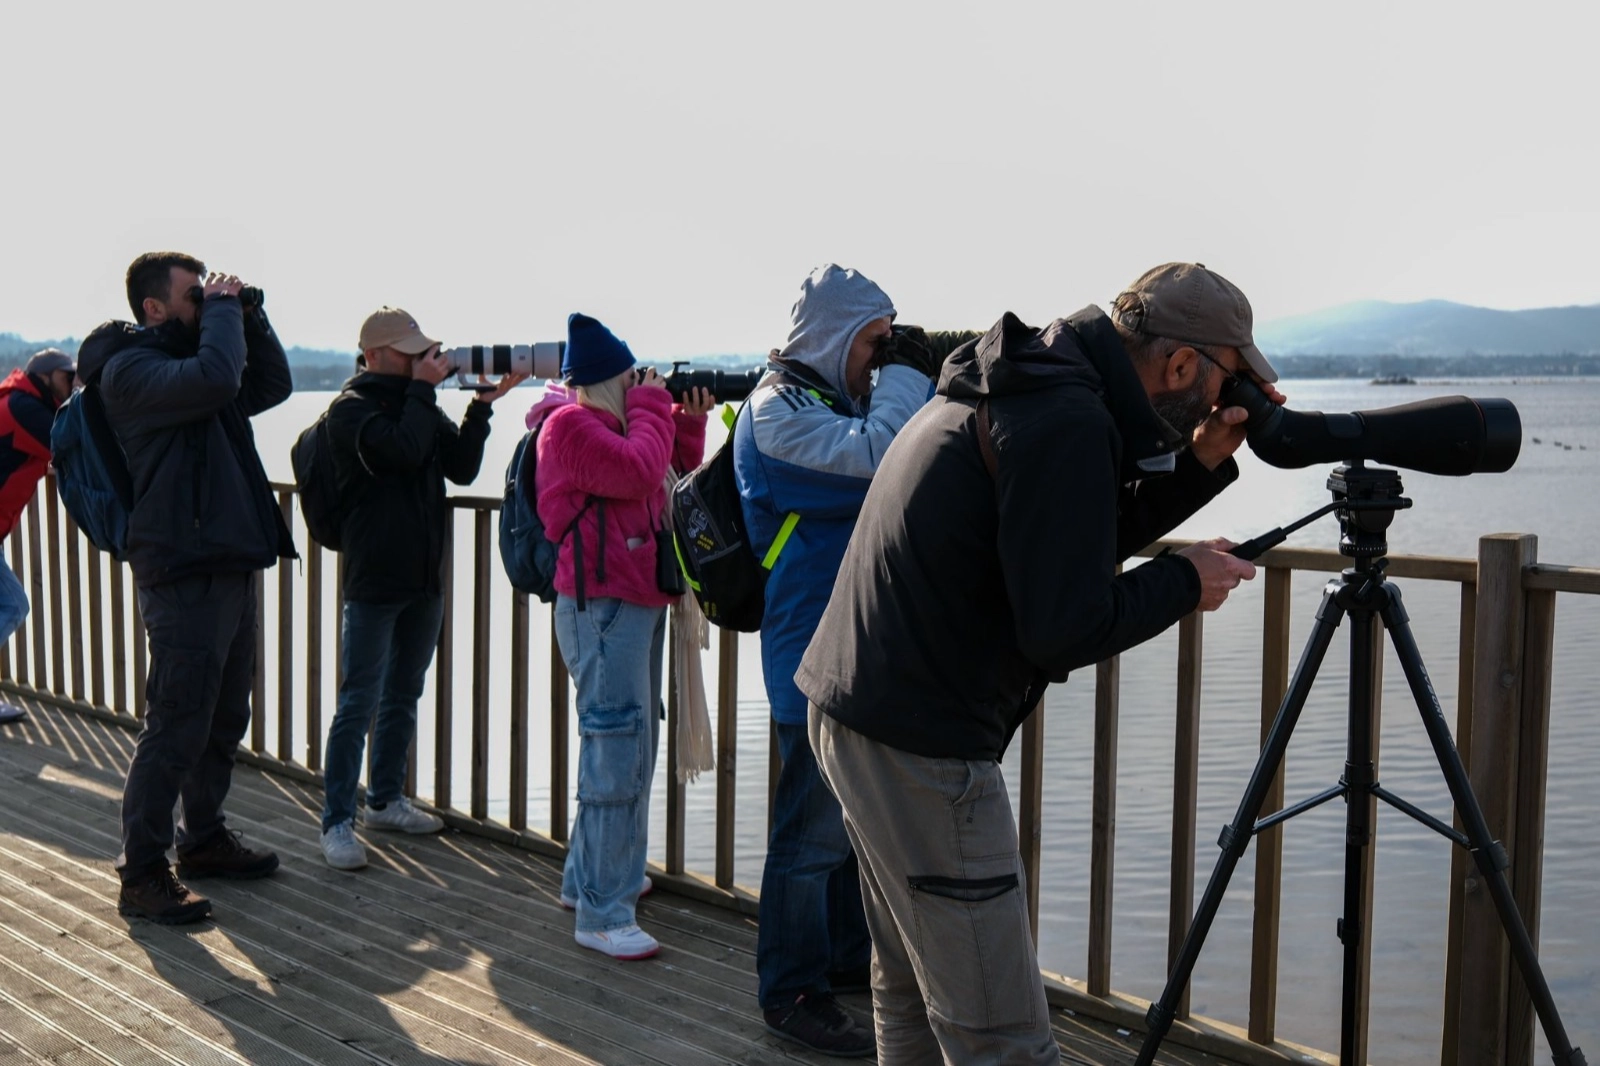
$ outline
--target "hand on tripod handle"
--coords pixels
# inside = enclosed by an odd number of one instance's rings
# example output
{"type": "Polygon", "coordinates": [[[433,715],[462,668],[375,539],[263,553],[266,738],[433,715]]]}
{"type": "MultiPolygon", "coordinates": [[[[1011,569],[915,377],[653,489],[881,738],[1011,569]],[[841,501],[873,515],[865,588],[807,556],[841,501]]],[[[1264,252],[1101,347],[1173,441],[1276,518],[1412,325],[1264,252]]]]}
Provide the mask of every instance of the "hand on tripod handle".
{"type": "Polygon", "coordinates": [[[1231,591],[1243,581],[1252,579],[1257,571],[1253,563],[1229,554],[1236,544],[1225,538],[1215,538],[1201,541],[1180,550],[1176,554],[1188,559],[1200,576],[1201,594],[1197,609],[1201,611],[1214,611],[1223,604],[1231,591]]]}

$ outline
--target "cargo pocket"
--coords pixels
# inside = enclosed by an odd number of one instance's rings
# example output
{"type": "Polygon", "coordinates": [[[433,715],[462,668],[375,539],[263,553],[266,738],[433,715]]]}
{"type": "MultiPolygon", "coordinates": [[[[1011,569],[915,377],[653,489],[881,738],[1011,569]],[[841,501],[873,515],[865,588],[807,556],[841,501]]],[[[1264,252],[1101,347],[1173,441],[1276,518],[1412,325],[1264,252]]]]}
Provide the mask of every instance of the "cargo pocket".
{"type": "Polygon", "coordinates": [[[642,793],[644,776],[644,741],[639,704],[603,705],[579,711],[580,744],[577,798],[580,803],[596,805],[624,804],[635,799],[642,793]]]}
{"type": "Polygon", "coordinates": [[[908,876],[916,925],[915,935],[928,1009],[939,1020],[954,1027],[973,1030],[1029,1027],[1038,1024],[1030,932],[1018,877],[1014,872],[994,877],[967,879],[933,876],[908,876]]]}

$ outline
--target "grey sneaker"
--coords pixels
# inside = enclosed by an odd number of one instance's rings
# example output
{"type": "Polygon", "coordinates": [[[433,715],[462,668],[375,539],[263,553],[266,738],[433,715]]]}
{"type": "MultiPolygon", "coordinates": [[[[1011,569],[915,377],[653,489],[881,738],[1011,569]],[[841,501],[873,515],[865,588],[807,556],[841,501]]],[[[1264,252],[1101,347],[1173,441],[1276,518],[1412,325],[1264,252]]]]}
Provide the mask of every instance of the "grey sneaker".
{"type": "Polygon", "coordinates": [[[375,807],[369,803],[365,809],[362,820],[366,828],[398,831],[414,834],[430,834],[440,831],[444,824],[442,819],[435,815],[418,810],[407,797],[401,797],[381,807],[375,807]]]}
{"type": "Polygon", "coordinates": [[[876,1049],[874,1032],[861,1025],[837,1003],[831,994],[809,994],[800,996],[788,1007],[764,1011],[764,1021],[770,1033],[826,1055],[844,1058],[865,1058],[873,1055],[876,1049]]]}
{"type": "Polygon", "coordinates": [[[333,868],[343,870],[352,870],[359,869],[367,865],[367,859],[364,847],[355,836],[352,822],[347,821],[335,825],[321,834],[321,846],[326,862],[333,868]]]}

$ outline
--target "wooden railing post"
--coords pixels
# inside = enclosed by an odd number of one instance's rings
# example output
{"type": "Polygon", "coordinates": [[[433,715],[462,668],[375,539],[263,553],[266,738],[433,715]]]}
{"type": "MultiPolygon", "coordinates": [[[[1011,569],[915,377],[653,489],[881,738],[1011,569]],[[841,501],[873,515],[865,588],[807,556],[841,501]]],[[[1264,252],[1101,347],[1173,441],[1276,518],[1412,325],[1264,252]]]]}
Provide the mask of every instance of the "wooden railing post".
{"type": "MultiPolygon", "coordinates": [[[[442,564],[441,587],[443,602],[443,615],[435,662],[435,768],[433,806],[448,810],[451,806],[453,747],[453,673],[454,568],[452,553],[446,552],[442,564]]],[[[446,520],[454,526],[453,510],[446,520]]]]}
{"type": "Polygon", "coordinates": [[[54,477],[46,480],[46,509],[50,589],[50,650],[52,669],[49,691],[58,696],[67,696],[66,659],[66,644],[62,581],[62,541],[61,512],[54,477]]]}
{"type": "MultiPolygon", "coordinates": [[[[1168,947],[1168,973],[1176,963],[1191,922],[1194,909],[1199,757],[1199,736],[1203,654],[1203,614],[1197,611],[1185,617],[1179,624],[1174,756],[1173,806],[1168,947]]],[[[1190,995],[1186,985],[1176,1009],[1176,1018],[1188,1018],[1190,995]]]]}
{"type": "MultiPolygon", "coordinates": [[[[1548,760],[1551,692],[1555,623],[1555,591],[1534,590],[1526,592],[1520,729],[1518,743],[1516,814],[1510,875],[1514,898],[1534,946],[1539,942],[1548,760]]],[[[1507,1014],[1507,1062],[1513,1066],[1530,1066],[1533,1061],[1535,1013],[1525,983],[1518,972],[1510,981],[1507,1014]]]]}
{"type": "MultiPolygon", "coordinates": [[[[278,720],[277,755],[280,760],[292,762],[295,756],[294,725],[294,588],[295,570],[290,560],[280,560],[278,568],[278,641],[277,652],[278,720]]],[[[292,492],[282,490],[279,494],[279,507],[286,526],[292,528],[294,509],[294,497],[292,492]]]]}
{"type": "MultiPolygon", "coordinates": [[[[1441,1051],[1441,1066],[1454,1066],[1458,1061],[1459,1018],[1461,975],[1459,954],[1461,949],[1464,902],[1463,888],[1472,860],[1465,848],[1452,847],[1447,930],[1441,1051]]],[[[1477,590],[1475,584],[1462,584],[1458,628],[1457,712],[1454,737],[1458,752],[1464,766],[1471,767],[1471,732],[1477,590]]],[[[1458,812],[1452,821],[1458,832],[1464,828],[1458,812]]]]}
{"type": "MultiPolygon", "coordinates": [[[[1281,906],[1283,827],[1275,826],[1258,835],[1255,844],[1255,877],[1248,1037],[1253,1043],[1270,1044],[1276,1040],[1276,1003],[1281,906]]],[[[1268,567],[1266,573],[1263,621],[1262,670],[1260,697],[1260,739],[1264,743],[1288,689],[1290,674],[1290,622],[1292,570],[1280,567],[1268,567]]],[[[1283,808],[1285,777],[1280,765],[1259,813],[1264,817],[1283,808]]]]}
{"type": "Polygon", "coordinates": [[[556,630],[555,607],[553,603],[550,612],[549,672],[550,676],[550,837],[556,842],[565,843],[569,836],[569,819],[568,814],[570,722],[569,677],[560,649],[556,630]]]}
{"type": "Polygon", "coordinates": [[[512,662],[509,722],[510,736],[509,797],[508,826],[521,832],[527,828],[530,696],[529,691],[530,654],[529,643],[529,597],[525,592],[513,591],[511,649],[512,662]]]}
{"type": "Polygon", "coordinates": [[[489,762],[489,723],[491,612],[491,512],[480,508],[474,510],[472,666],[470,813],[474,819],[487,819],[489,762]]]}
{"type": "MultiPolygon", "coordinates": [[[[321,545],[307,534],[306,589],[307,615],[306,638],[306,766],[315,772],[322,768],[323,637],[323,550],[321,545]]],[[[334,623],[338,628],[343,621],[336,616],[334,623]]]]}
{"type": "Polygon", "coordinates": [[[1092,798],[1088,949],[1086,981],[1090,995],[1104,998],[1110,994],[1114,897],[1114,867],[1120,697],[1120,657],[1113,657],[1096,665],[1094,751],[1092,798]]]}
{"type": "Polygon", "coordinates": [[[718,717],[716,780],[716,831],[714,881],[722,889],[732,889],[735,873],[735,846],[738,712],[737,693],[739,635],[736,630],[721,629],[719,637],[717,713],[718,717]]]}
{"type": "MultiPolygon", "coordinates": [[[[18,626],[11,643],[15,664],[10,675],[21,685],[30,685],[30,676],[28,659],[29,637],[30,628],[26,616],[18,626]]],[[[20,521],[11,536],[11,568],[18,581],[27,585],[22,526],[20,521]]]]}
{"type": "Polygon", "coordinates": [[[89,626],[90,701],[95,707],[108,708],[105,686],[102,587],[102,554],[91,542],[88,546],[87,559],[89,626]]]}
{"type": "MultiPolygon", "coordinates": [[[[1522,736],[1521,703],[1529,664],[1525,663],[1526,598],[1522,588],[1522,573],[1537,557],[1537,538],[1532,535],[1500,534],[1481,538],[1479,548],[1469,778],[1490,830],[1516,862],[1520,842],[1511,838],[1517,827],[1519,749],[1522,736]]],[[[1460,1066],[1501,1066],[1508,1061],[1509,957],[1507,941],[1489,893],[1475,865],[1469,865],[1460,888],[1463,902],[1460,948],[1449,953],[1467,978],[1460,983],[1456,1046],[1460,1066]]]]}
{"type": "Polygon", "coordinates": [[[1030,927],[1036,949],[1038,941],[1042,843],[1042,796],[1044,729],[1044,702],[1042,698],[1027,715],[1020,729],[1021,756],[1019,807],[1017,814],[1019,846],[1027,884],[1027,904],[1030,927]]]}
{"type": "Polygon", "coordinates": [[[669,874],[682,874],[685,868],[686,850],[686,789],[678,774],[678,769],[682,756],[678,742],[678,718],[683,712],[678,696],[676,680],[677,635],[669,620],[667,630],[666,708],[666,815],[665,868],[669,874]]]}

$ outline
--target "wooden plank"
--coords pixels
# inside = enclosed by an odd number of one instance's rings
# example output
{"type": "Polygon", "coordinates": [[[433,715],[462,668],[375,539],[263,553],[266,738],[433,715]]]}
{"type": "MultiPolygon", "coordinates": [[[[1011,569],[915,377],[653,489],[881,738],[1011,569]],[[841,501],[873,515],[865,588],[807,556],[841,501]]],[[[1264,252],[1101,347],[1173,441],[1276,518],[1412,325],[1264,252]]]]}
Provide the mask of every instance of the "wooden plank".
{"type": "Polygon", "coordinates": [[[253,572],[251,580],[254,586],[255,612],[254,647],[251,700],[251,718],[249,744],[252,751],[259,753],[266,751],[266,643],[264,619],[264,606],[265,586],[264,571],[258,570],[253,572]]]}
{"type": "Polygon", "coordinates": [[[568,840],[569,828],[568,801],[569,784],[570,706],[569,701],[570,679],[560,650],[555,621],[555,604],[550,607],[550,669],[550,810],[551,814],[550,835],[552,840],[563,844],[568,840]]]}
{"type": "MultiPolygon", "coordinates": [[[[1369,835],[1364,864],[1364,875],[1361,891],[1359,922],[1361,935],[1357,984],[1359,995],[1355,1004],[1353,1017],[1356,1040],[1353,1062],[1363,1063],[1370,1062],[1369,1052],[1372,976],[1372,940],[1374,888],[1378,849],[1377,798],[1369,793],[1365,798],[1369,835]]],[[[1368,695],[1370,709],[1369,728],[1371,740],[1371,756],[1376,780],[1381,780],[1380,749],[1382,710],[1384,628],[1381,618],[1373,618],[1367,652],[1371,663],[1371,682],[1368,695]]]]}
{"type": "Polygon", "coordinates": [[[1020,727],[1020,754],[1019,809],[1017,813],[1019,846],[1026,884],[1026,897],[1031,934],[1036,948],[1038,943],[1040,886],[1042,878],[1041,848],[1042,844],[1042,792],[1044,748],[1044,711],[1042,698],[1031,710],[1020,727]]]}
{"type": "Polygon", "coordinates": [[[323,661],[323,548],[308,535],[306,569],[307,580],[306,675],[306,766],[313,771],[321,770],[323,737],[322,714],[324,680],[323,661]]]}
{"type": "Polygon", "coordinates": [[[90,542],[87,546],[87,561],[89,632],[90,700],[96,707],[107,707],[104,662],[104,637],[102,615],[102,553],[90,542]]]}
{"type": "Polygon", "coordinates": [[[131,637],[133,648],[134,674],[134,692],[133,697],[134,713],[137,718],[143,718],[146,706],[148,662],[148,640],[142,616],[142,607],[139,600],[136,581],[132,596],[132,616],[131,637]]]}
{"type": "Polygon", "coordinates": [[[49,574],[51,676],[48,690],[57,695],[66,696],[66,643],[62,580],[62,557],[61,512],[54,477],[46,479],[45,486],[49,574]]]}
{"type": "Polygon", "coordinates": [[[109,563],[110,607],[112,630],[111,648],[112,670],[112,694],[108,705],[118,713],[131,713],[130,702],[127,698],[127,624],[123,565],[115,561],[109,563]]]}
{"type": "Polygon", "coordinates": [[[1535,564],[1524,572],[1524,588],[1528,590],[1544,590],[1572,592],[1600,596],[1600,568],[1594,568],[1545,564],[1535,564]]]}
{"type": "Polygon", "coordinates": [[[491,513],[485,510],[474,512],[473,589],[474,618],[473,616],[470,800],[470,815],[480,820],[487,818],[489,762],[489,710],[491,642],[490,628],[491,618],[490,527],[491,513]]]}
{"type": "Polygon", "coordinates": [[[1113,657],[1096,665],[1094,752],[1092,792],[1089,925],[1086,982],[1092,995],[1105,996],[1110,993],[1113,919],[1114,868],[1120,686],[1120,657],[1113,657]]]}
{"type": "Polygon", "coordinates": [[[453,662],[454,572],[453,553],[445,552],[442,569],[443,619],[436,657],[435,672],[436,703],[435,710],[435,757],[433,805],[443,811],[451,808],[451,797],[453,750],[453,695],[454,677],[453,662]]]}
{"type": "MultiPolygon", "coordinates": [[[[1248,1032],[1251,1042],[1268,1046],[1276,1040],[1276,1009],[1282,892],[1283,829],[1280,824],[1260,834],[1255,841],[1255,869],[1248,1032]]],[[[1260,698],[1260,739],[1263,746],[1288,689],[1290,677],[1290,620],[1293,571],[1280,567],[1268,567],[1265,572],[1263,614],[1262,668],[1260,698]]],[[[1281,766],[1264,800],[1260,814],[1267,815],[1283,808],[1285,779],[1281,766]]]]}
{"type": "MultiPolygon", "coordinates": [[[[1509,874],[1515,900],[1533,945],[1539,943],[1547,793],[1551,688],[1556,619],[1556,592],[1538,589],[1527,594],[1524,638],[1520,733],[1518,743],[1515,847],[1509,874]]],[[[1514,972],[1508,991],[1507,1026],[1507,1057],[1509,1063],[1528,1064],[1533,1063],[1535,1018],[1532,1002],[1519,970],[1514,972]]]]}
{"type": "Polygon", "coordinates": [[[529,596],[525,593],[514,591],[512,605],[510,722],[509,811],[508,824],[515,830],[526,830],[529,793],[529,731],[530,699],[529,596]]]}
{"type": "Polygon", "coordinates": [[[63,535],[66,559],[66,573],[69,631],[67,643],[70,661],[71,699],[81,702],[85,697],[85,658],[80,536],[75,523],[68,514],[64,519],[63,535]]]}
{"type": "MultiPolygon", "coordinates": [[[[1452,846],[1444,982],[1444,1004],[1441,1044],[1441,1066],[1454,1066],[1459,1060],[1458,1052],[1462,938],[1465,905],[1464,888],[1472,861],[1467,849],[1452,846]]],[[[1461,585],[1458,630],[1458,648],[1457,717],[1454,737],[1459,757],[1471,772],[1472,707],[1477,589],[1475,583],[1461,585]]],[[[1453,818],[1454,827],[1460,832],[1465,829],[1458,811],[1453,818]]]]}
{"type": "MultiPolygon", "coordinates": [[[[28,654],[30,628],[26,615],[15,632],[10,643],[11,653],[14,657],[15,667],[5,676],[23,685],[30,685],[28,654]]],[[[24,560],[23,522],[19,521],[10,538],[11,568],[14,575],[25,585],[27,572],[24,560]]],[[[29,513],[34,513],[30,502],[29,513]]]]}
{"type": "MultiPolygon", "coordinates": [[[[294,598],[295,572],[288,560],[281,560],[278,566],[278,610],[277,687],[278,691],[277,754],[282,761],[294,761],[296,755],[294,729],[295,706],[294,691],[295,687],[294,598]]],[[[294,497],[290,491],[280,492],[278,500],[281,514],[287,527],[293,529],[294,497]]]]}
{"type": "MultiPolygon", "coordinates": [[[[1169,917],[1168,972],[1174,967],[1193,917],[1196,875],[1195,862],[1197,827],[1200,716],[1202,692],[1203,638],[1203,614],[1197,611],[1184,618],[1179,625],[1174,755],[1173,814],[1171,842],[1171,876],[1169,917]]],[[[1176,1008],[1176,1018],[1188,1018],[1190,1011],[1190,997],[1187,985],[1176,1008]]]]}
{"type": "Polygon", "coordinates": [[[667,635],[667,687],[666,698],[667,718],[665,724],[667,734],[665,870],[670,874],[679,875],[685,871],[686,796],[684,784],[679,778],[678,769],[681,758],[678,740],[679,719],[682,712],[676,685],[677,634],[669,623],[667,635]]]}
{"type": "Polygon", "coordinates": [[[716,811],[714,881],[719,888],[733,888],[735,873],[735,846],[738,714],[737,691],[739,633],[729,629],[719,629],[717,699],[716,811]]]}
{"type": "MultiPolygon", "coordinates": [[[[1521,730],[1519,716],[1523,677],[1525,599],[1521,583],[1523,569],[1536,560],[1537,538],[1531,535],[1501,534],[1480,538],[1477,607],[1470,781],[1492,835],[1515,856],[1515,840],[1518,753],[1521,730]]],[[[1509,982],[1509,949],[1490,895],[1473,866],[1464,884],[1461,969],[1473,978],[1461,984],[1457,1042],[1461,1066],[1497,1066],[1506,1060],[1506,1019],[1509,982]]]]}
{"type": "Polygon", "coordinates": [[[30,562],[29,579],[29,596],[34,622],[31,628],[32,644],[32,685],[38,691],[50,691],[46,654],[47,650],[46,629],[41,609],[48,604],[44,574],[44,548],[41,530],[41,499],[37,493],[28,505],[27,518],[30,562]]]}

